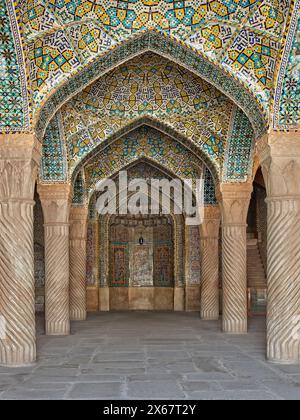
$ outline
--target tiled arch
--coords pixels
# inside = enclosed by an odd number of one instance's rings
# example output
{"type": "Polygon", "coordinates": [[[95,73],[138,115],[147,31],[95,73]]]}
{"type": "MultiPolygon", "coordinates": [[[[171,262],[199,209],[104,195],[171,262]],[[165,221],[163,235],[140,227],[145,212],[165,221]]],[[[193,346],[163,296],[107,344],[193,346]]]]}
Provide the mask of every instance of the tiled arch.
{"type": "Polygon", "coordinates": [[[155,133],[154,137],[162,137],[167,138],[179,147],[186,151],[196,158],[199,162],[203,162],[210,170],[213,176],[216,180],[220,180],[220,168],[216,163],[207,153],[198,147],[188,138],[184,136],[177,131],[160,121],[147,117],[141,117],[111,136],[101,144],[98,145],[92,150],[74,167],[73,167],[69,173],[69,179],[74,181],[79,171],[84,168],[94,160],[97,155],[120,139],[136,135],[141,129],[140,133],[146,130],[155,133]]]}
{"type": "MultiPolygon", "coordinates": [[[[137,160],[122,169],[124,170],[128,170],[130,174],[140,166],[143,166],[146,170],[140,170],[140,172],[135,173],[135,178],[147,178],[147,170],[151,170],[151,177],[153,176],[159,178],[163,176],[169,179],[179,177],[176,173],[171,171],[165,166],[153,161],[151,161],[147,158],[138,158],[137,160]]],[[[90,205],[95,190],[94,190],[88,194],[83,168],[77,175],[73,183],[73,206],[77,206],[80,207],[90,205]]],[[[215,181],[209,169],[205,166],[203,170],[204,182],[204,205],[216,205],[217,201],[215,192],[216,188],[215,181]]],[[[117,174],[112,175],[112,179],[117,179],[117,174]]]]}
{"type": "Polygon", "coordinates": [[[140,33],[130,38],[108,52],[96,58],[82,70],[62,82],[47,98],[42,101],[38,110],[35,115],[35,126],[38,137],[42,138],[48,123],[60,107],[79,92],[103,75],[127,61],[148,51],[153,52],[175,62],[198,76],[212,84],[219,90],[231,99],[245,112],[252,124],[257,138],[267,130],[267,116],[261,105],[253,93],[248,89],[247,85],[215,63],[211,61],[206,57],[200,55],[195,51],[177,40],[153,30],[140,33]]]}
{"type": "Polygon", "coordinates": [[[98,180],[109,178],[134,162],[142,158],[155,163],[165,168],[178,177],[184,179],[196,179],[202,176],[204,167],[203,161],[197,156],[180,143],[168,136],[163,135],[155,129],[144,126],[142,126],[127,135],[119,138],[105,148],[96,149],[84,166],[86,185],[87,191],[92,191],[98,180]],[[101,166],[98,165],[101,161],[101,166]]]}

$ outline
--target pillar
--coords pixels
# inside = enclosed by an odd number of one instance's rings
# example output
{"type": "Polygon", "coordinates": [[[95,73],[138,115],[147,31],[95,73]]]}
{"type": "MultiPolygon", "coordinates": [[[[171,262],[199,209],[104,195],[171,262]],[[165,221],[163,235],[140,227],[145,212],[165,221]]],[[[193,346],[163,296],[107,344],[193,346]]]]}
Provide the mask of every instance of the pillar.
{"type": "Polygon", "coordinates": [[[86,320],[86,251],[87,229],[87,223],[88,209],[80,207],[72,207],[70,213],[70,320],[86,320]]]}
{"type": "Polygon", "coordinates": [[[69,184],[52,184],[47,185],[41,184],[38,189],[42,205],[44,217],[45,241],[45,310],[46,335],[68,335],[70,331],[69,300],[69,216],[70,206],[71,188],[69,184]]]}
{"type": "Polygon", "coordinates": [[[267,328],[267,358],[271,361],[282,363],[299,363],[300,359],[300,133],[270,133],[260,140],[257,146],[267,191],[268,223],[268,261],[267,265],[268,289],[267,328]]]}
{"type": "Polygon", "coordinates": [[[220,219],[220,211],[218,206],[210,206],[205,208],[204,213],[204,220],[200,227],[201,260],[201,307],[200,311],[201,319],[206,320],[218,320],[220,311],[219,306],[219,241],[220,219]]]}
{"type": "Polygon", "coordinates": [[[247,333],[247,246],[246,239],[247,217],[252,189],[252,184],[248,183],[237,183],[225,184],[220,185],[218,193],[222,219],[222,270],[223,292],[223,331],[232,334],[240,334],[247,333]]]}
{"type": "Polygon", "coordinates": [[[0,135],[0,364],[7,366],[19,366],[33,363],[36,358],[35,307],[33,241],[33,219],[34,191],[40,157],[40,145],[34,135],[28,134],[11,134],[9,135],[0,135]]]}

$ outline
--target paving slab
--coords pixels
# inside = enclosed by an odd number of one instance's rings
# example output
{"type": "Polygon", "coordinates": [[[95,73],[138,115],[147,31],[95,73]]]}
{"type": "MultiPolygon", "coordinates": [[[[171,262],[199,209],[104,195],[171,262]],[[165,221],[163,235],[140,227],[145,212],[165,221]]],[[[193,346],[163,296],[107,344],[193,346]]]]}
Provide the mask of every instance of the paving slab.
{"type": "Polygon", "coordinates": [[[113,400],[148,399],[159,400],[163,399],[234,400],[265,400],[300,399],[300,366],[278,365],[267,362],[265,356],[265,321],[264,317],[252,318],[249,322],[249,334],[239,336],[222,334],[220,321],[201,321],[198,313],[136,312],[111,312],[109,313],[90,314],[86,322],[71,322],[71,335],[66,337],[48,337],[43,334],[43,319],[38,318],[38,335],[37,340],[38,358],[37,363],[27,367],[13,368],[0,367],[0,399],[109,399],[113,400]]]}

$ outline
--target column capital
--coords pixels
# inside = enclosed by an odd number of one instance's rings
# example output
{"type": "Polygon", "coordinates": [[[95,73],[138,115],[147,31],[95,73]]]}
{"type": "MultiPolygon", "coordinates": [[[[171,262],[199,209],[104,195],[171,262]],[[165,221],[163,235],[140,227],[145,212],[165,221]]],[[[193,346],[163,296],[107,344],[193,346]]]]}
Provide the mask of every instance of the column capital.
{"type": "Polygon", "coordinates": [[[41,199],[42,200],[46,201],[47,200],[63,200],[67,199],[67,200],[71,201],[71,197],[72,189],[71,184],[67,183],[63,183],[59,184],[39,184],[38,187],[38,192],[41,199]]]}
{"type": "Polygon", "coordinates": [[[82,220],[86,220],[88,216],[88,208],[86,207],[77,207],[71,206],[70,213],[70,219],[74,220],[74,221],[78,220],[78,221],[82,220]]]}
{"type": "Polygon", "coordinates": [[[34,133],[19,133],[15,134],[9,133],[11,134],[0,134],[0,159],[19,159],[23,160],[25,159],[34,158],[38,162],[40,157],[42,145],[37,138],[34,133]]]}
{"type": "Polygon", "coordinates": [[[207,239],[205,238],[218,239],[219,237],[219,231],[221,218],[221,214],[219,206],[207,206],[204,210],[204,215],[202,223],[200,226],[200,239],[207,239]]]}
{"type": "Polygon", "coordinates": [[[273,132],[264,136],[257,142],[256,151],[259,158],[262,169],[269,198],[272,199],[293,199],[300,198],[300,133],[292,132],[287,133],[279,132],[273,132]]]}
{"type": "Polygon", "coordinates": [[[84,239],[85,240],[87,236],[87,224],[88,212],[88,208],[84,207],[74,207],[72,206],[70,210],[70,219],[69,217],[70,225],[70,238],[71,240],[75,240],[79,239],[80,240],[84,239]]]}
{"type": "Polygon", "coordinates": [[[41,145],[34,134],[27,134],[4,134],[0,135],[0,197],[1,201],[14,200],[20,201],[33,199],[34,187],[37,176],[40,161],[41,151],[41,145]]]}
{"type": "Polygon", "coordinates": [[[70,184],[38,184],[38,191],[42,205],[44,215],[45,225],[49,225],[64,224],[69,222],[69,214],[71,203],[72,192],[72,188],[70,184]]]}
{"type": "Polygon", "coordinates": [[[250,200],[253,189],[253,185],[249,181],[244,183],[221,183],[218,188],[217,192],[217,196],[222,213],[222,218],[223,224],[238,225],[242,225],[246,224],[247,217],[249,205],[250,200]]]}

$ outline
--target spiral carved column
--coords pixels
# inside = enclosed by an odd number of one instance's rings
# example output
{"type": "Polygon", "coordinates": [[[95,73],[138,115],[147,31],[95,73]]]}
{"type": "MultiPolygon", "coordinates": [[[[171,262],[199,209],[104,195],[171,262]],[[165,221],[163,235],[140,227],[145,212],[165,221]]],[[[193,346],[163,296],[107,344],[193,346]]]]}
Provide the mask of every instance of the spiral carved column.
{"type": "Polygon", "coordinates": [[[219,239],[220,217],[219,207],[212,206],[205,208],[204,220],[200,228],[201,254],[202,261],[201,290],[201,312],[200,310],[201,319],[206,320],[215,320],[219,319],[219,239]]]}
{"type": "Polygon", "coordinates": [[[88,210],[85,208],[72,208],[70,214],[70,320],[86,320],[86,249],[87,227],[87,220],[88,210]]]}
{"type": "Polygon", "coordinates": [[[222,266],[223,288],[223,331],[232,334],[240,334],[247,333],[247,264],[246,259],[247,255],[246,230],[247,227],[246,222],[252,189],[252,185],[248,183],[221,184],[219,194],[219,198],[222,214],[222,266]]]}
{"type": "Polygon", "coordinates": [[[33,240],[33,196],[40,155],[40,147],[33,135],[2,135],[0,139],[0,267],[0,364],[7,366],[19,366],[33,363],[36,359],[34,277],[33,240]]]}
{"type": "Polygon", "coordinates": [[[267,321],[267,356],[270,361],[281,363],[299,363],[300,359],[300,143],[300,135],[295,133],[274,133],[259,140],[258,149],[267,190],[268,222],[268,298],[267,321]]]}
{"type": "Polygon", "coordinates": [[[40,185],[38,190],[40,197],[43,209],[45,225],[45,268],[46,275],[45,284],[45,309],[46,335],[68,335],[70,331],[69,298],[69,220],[70,198],[70,186],[67,184],[54,184],[52,185],[40,185]]]}

